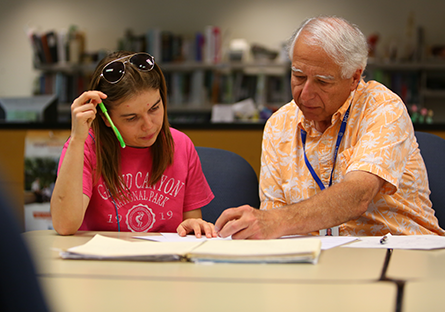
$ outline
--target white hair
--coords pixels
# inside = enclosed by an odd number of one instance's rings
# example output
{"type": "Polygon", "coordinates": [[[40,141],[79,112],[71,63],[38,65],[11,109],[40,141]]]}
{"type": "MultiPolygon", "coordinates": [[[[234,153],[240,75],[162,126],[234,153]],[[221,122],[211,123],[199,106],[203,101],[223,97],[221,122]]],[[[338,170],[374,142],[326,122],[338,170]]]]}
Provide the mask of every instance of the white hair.
{"type": "Polygon", "coordinates": [[[365,69],[367,63],[368,53],[368,45],[365,37],[358,27],[341,18],[332,16],[321,16],[305,20],[295,32],[289,40],[288,51],[290,60],[292,60],[293,52],[296,41],[302,32],[304,32],[305,43],[314,46],[320,46],[327,54],[331,56],[335,63],[339,65],[341,69],[342,78],[351,78],[357,69],[365,69]]]}

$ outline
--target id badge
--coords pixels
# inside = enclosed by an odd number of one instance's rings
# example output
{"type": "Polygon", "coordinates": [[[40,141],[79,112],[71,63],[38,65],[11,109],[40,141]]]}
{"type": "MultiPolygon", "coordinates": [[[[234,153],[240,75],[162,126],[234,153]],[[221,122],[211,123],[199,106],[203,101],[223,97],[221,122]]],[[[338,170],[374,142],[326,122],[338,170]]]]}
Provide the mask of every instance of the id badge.
{"type": "Polygon", "coordinates": [[[323,229],[319,231],[319,235],[322,236],[339,236],[339,226],[335,226],[337,227],[327,228],[329,229],[323,229]]]}

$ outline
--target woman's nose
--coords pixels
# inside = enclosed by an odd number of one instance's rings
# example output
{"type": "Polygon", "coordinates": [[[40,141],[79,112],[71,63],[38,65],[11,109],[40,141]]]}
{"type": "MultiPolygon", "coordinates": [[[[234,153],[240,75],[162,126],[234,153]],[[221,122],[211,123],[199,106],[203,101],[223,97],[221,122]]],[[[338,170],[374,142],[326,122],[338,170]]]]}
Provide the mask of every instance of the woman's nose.
{"type": "Polygon", "coordinates": [[[143,122],[142,126],[143,130],[150,129],[152,127],[152,123],[153,124],[151,119],[150,116],[146,116],[143,118],[143,122]]]}

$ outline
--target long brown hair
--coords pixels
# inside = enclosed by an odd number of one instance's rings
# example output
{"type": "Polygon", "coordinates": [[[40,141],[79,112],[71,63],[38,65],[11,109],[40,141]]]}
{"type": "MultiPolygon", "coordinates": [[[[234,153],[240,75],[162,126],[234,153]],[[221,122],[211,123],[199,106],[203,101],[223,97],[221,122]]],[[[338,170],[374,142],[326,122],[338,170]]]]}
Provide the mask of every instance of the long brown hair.
{"type": "MultiPolygon", "coordinates": [[[[164,75],[159,67],[156,63],[153,69],[147,72],[143,72],[138,70],[129,63],[125,64],[125,73],[122,79],[116,84],[111,84],[101,77],[102,70],[105,65],[112,61],[135,53],[124,51],[119,51],[111,54],[100,61],[93,74],[90,85],[90,90],[97,90],[106,94],[107,98],[102,101],[108,109],[112,109],[127,100],[139,94],[145,90],[155,89],[160,91],[161,100],[164,106],[164,118],[162,128],[154,144],[149,148],[152,155],[152,168],[149,181],[150,185],[156,184],[160,179],[166,168],[173,163],[174,144],[170,130],[167,114],[167,89],[164,75]]],[[[99,114],[103,114],[98,107],[97,114],[92,124],[92,128],[95,136],[96,158],[97,156],[96,181],[102,176],[112,196],[116,198],[129,198],[129,191],[123,180],[121,172],[120,145],[111,128],[107,126],[99,114]]]]}

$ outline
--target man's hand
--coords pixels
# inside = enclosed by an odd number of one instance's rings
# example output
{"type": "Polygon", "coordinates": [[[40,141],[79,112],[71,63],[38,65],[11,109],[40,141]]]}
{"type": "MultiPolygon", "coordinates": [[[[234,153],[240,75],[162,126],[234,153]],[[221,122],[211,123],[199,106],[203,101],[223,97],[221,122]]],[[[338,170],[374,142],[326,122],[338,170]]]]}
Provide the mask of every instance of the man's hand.
{"type": "Polygon", "coordinates": [[[279,222],[279,216],[278,209],[274,210],[266,211],[259,210],[246,205],[235,208],[231,208],[224,211],[215,223],[215,228],[219,236],[224,237],[232,236],[233,239],[269,239],[281,237],[279,222]]]}

